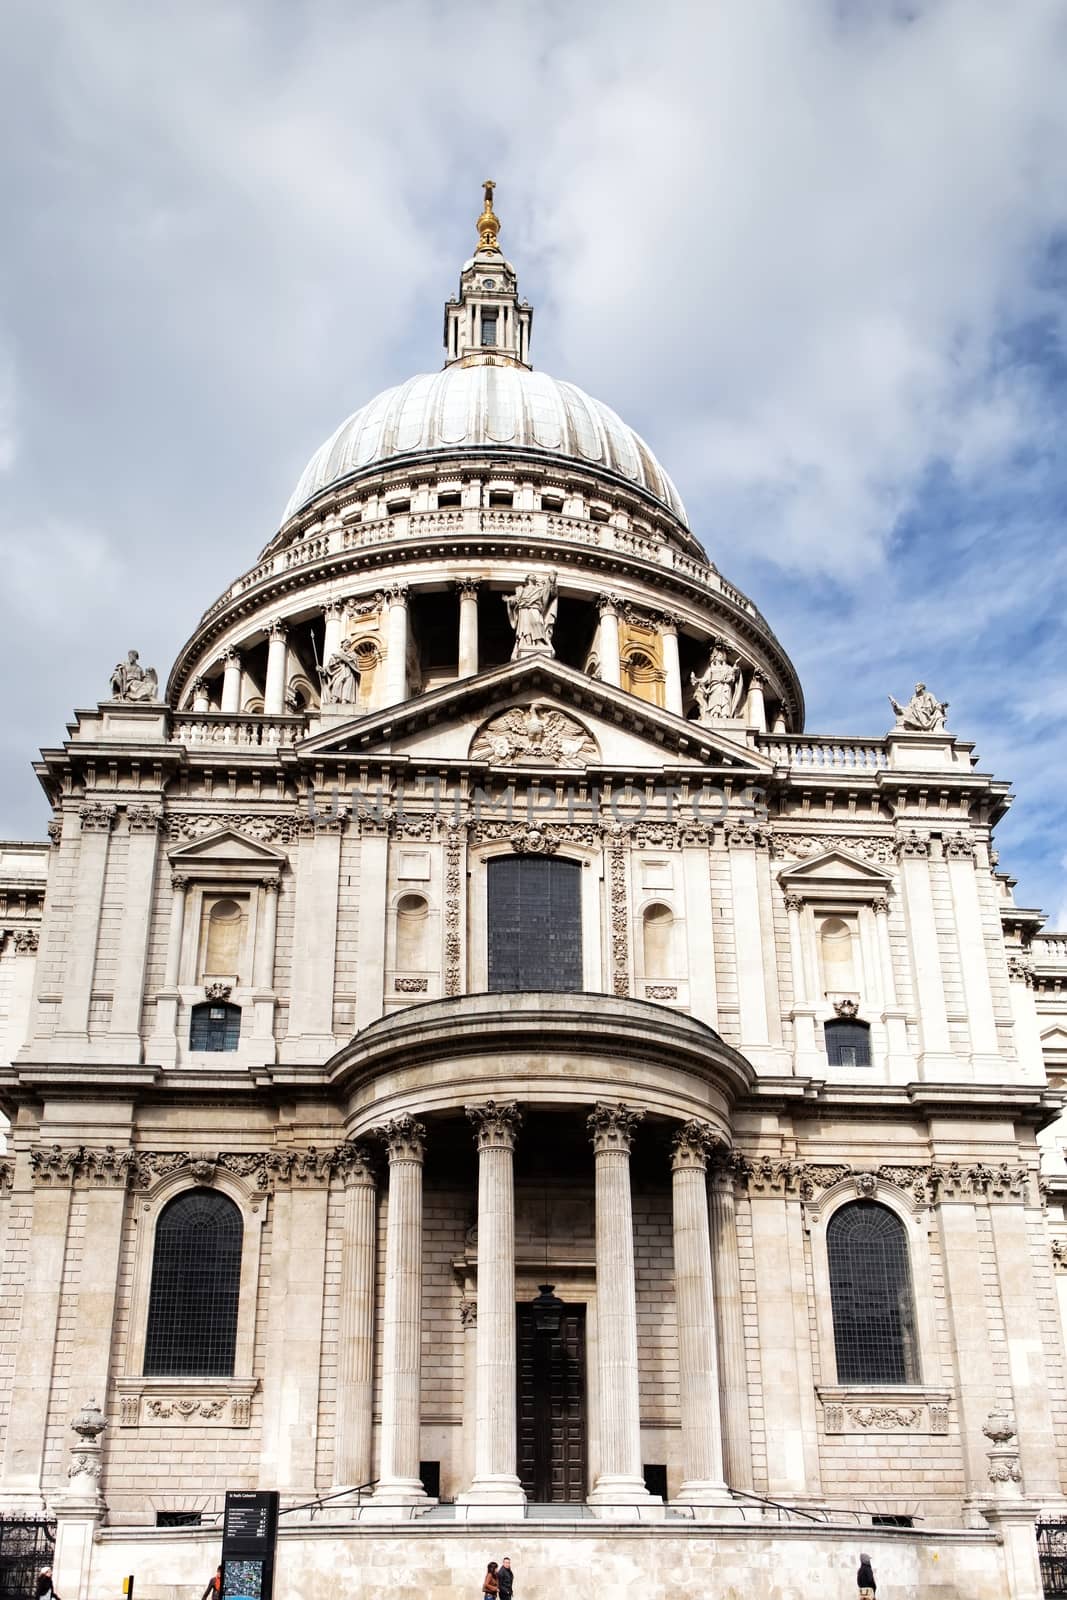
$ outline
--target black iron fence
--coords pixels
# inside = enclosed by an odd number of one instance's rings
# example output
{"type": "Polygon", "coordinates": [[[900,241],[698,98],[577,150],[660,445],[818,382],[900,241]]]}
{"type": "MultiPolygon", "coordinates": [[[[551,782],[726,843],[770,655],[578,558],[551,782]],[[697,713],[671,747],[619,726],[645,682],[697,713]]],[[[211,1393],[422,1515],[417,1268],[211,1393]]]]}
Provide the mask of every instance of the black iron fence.
{"type": "Polygon", "coordinates": [[[1036,1525],[1043,1590],[1046,1600],[1067,1600],[1067,1518],[1051,1521],[1041,1521],[1036,1525]]]}
{"type": "Polygon", "coordinates": [[[33,1600],[37,1591],[37,1579],[42,1568],[51,1566],[55,1544],[56,1522],[40,1518],[8,1518],[0,1518],[0,1600],[33,1600]]]}

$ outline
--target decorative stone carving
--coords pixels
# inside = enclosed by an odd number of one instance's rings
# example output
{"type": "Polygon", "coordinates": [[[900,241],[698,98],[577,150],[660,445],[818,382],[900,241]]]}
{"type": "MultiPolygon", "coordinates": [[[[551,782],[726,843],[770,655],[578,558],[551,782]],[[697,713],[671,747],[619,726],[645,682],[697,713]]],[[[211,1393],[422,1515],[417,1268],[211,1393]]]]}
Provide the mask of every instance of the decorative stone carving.
{"type": "Polygon", "coordinates": [[[125,1427],[136,1426],[139,1420],[140,1408],[140,1396],[131,1394],[125,1394],[120,1397],[120,1412],[119,1419],[120,1425],[125,1427]]]}
{"type": "Polygon", "coordinates": [[[844,1417],[844,1409],[841,1405],[832,1404],[824,1406],[824,1420],[827,1433],[841,1433],[844,1417]]]}
{"type": "Polygon", "coordinates": [[[649,847],[672,850],[692,846],[707,847],[712,842],[714,831],[712,827],[693,821],[682,821],[666,823],[637,823],[634,829],[634,837],[638,845],[643,848],[649,847]]]}
{"type": "Polygon", "coordinates": [[[876,915],[883,915],[888,916],[890,908],[890,904],[888,896],[879,896],[872,900],[871,904],[871,908],[876,915]]]}
{"type": "Polygon", "coordinates": [[[476,598],[482,581],[477,577],[467,576],[455,580],[454,588],[461,598],[476,598]]]}
{"type": "Polygon", "coordinates": [[[644,989],[645,997],[651,1000],[675,1000],[678,996],[678,986],[673,984],[646,984],[644,989]]]}
{"type": "Polygon", "coordinates": [[[710,1159],[715,1152],[724,1148],[723,1142],[709,1125],[693,1120],[682,1125],[674,1134],[671,1141],[671,1158],[672,1170],[687,1168],[698,1168],[702,1171],[706,1170],[710,1159]]]}
{"type": "Polygon", "coordinates": [[[625,831],[618,823],[608,830],[609,846],[609,883],[613,992],[616,997],[627,998],[630,992],[629,959],[629,901],[627,879],[627,843],[625,831]]]}
{"type": "Polygon", "coordinates": [[[707,665],[701,675],[689,674],[698,709],[698,722],[705,726],[736,718],[739,710],[743,693],[743,681],[739,663],[730,661],[722,642],[717,640],[712,647],[707,665]]]}
{"type": "Polygon", "coordinates": [[[1055,1238],[1051,1239],[1051,1254],[1054,1272],[1058,1275],[1064,1274],[1067,1270],[1067,1245],[1062,1239],[1055,1238]]]}
{"type": "Polygon", "coordinates": [[[157,807],[132,805],[127,807],[126,811],[128,828],[131,834],[149,834],[158,832],[162,818],[162,811],[157,807]]]}
{"type": "Polygon", "coordinates": [[[855,1181],[857,1194],[864,1198],[872,1198],[877,1194],[879,1180],[877,1174],[873,1172],[863,1172],[856,1175],[855,1181]]]}
{"type": "Polygon", "coordinates": [[[251,1395],[236,1395],[231,1398],[230,1406],[231,1412],[231,1424],[235,1427],[246,1428],[250,1425],[251,1417],[251,1395]]]}
{"type": "Polygon", "coordinates": [[[945,856],[950,859],[962,859],[974,861],[976,857],[976,848],[974,840],[965,834],[960,833],[943,836],[942,847],[945,856]]]}
{"type": "Polygon", "coordinates": [[[511,835],[510,840],[513,850],[518,854],[553,854],[557,850],[559,841],[555,833],[547,828],[534,825],[517,831],[511,835]]]}
{"type": "Polygon", "coordinates": [[[15,929],[13,935],[14,947],[17,954],[26,954],[35,953],[39,946],[39,930],[35,928],[28,929],[15,929]]]}
{"type": "Polygon", "coordinates": [[[840,851],[878,865],[886,866],[892,863],[894,852],[894,840],[888,836],[866,836],[854,837],[785,833],[775,831],[771,841],[772,854],[778,858],[805,859],[813,855],[840,851]]]}
{"type": "Polygon", "coordinates": [[[72,1494],[97,1498],[102,1470],[100,1436],[108,1425],[93,1397],[92,1396],[72,1420],[70,1426],[78,1438],[78,1443],[72,1448],[68,1474],[72,1494]]]}
{"type": "Polygon", "coordinates": [[[929,839],[920,835],[916,831],[912,830],[898,837],[894,845],[894,850],[898,859],[912,859],[928,858],[930,851],[930,843],[929,839]]]}
{"type": "Polygon", "coordinates": [[[398,993],[428,993],[428,977],[395,977],[394,982],[394,991],[398,993]]]}
{"type": "Polygon", "coordinates": [[[221,982],[213,982],[205,985],[205,997],[207,1001],[216,1003],[229,1001],[232,991],[232,985],[221,982]]]}
{"type": "Polygon", "coordinates": [[[190,1170],[192,1176],[197,1183],[203,1185],[209,1185],[213,1183],[217,1172],[216,1164],[212,1161],[204,1159],[193,1161],[190,1170]]]}
{"type": "Polygon", "coordinates": [[[14,1169],[12,1161],[0,1160],[0,1190],[9,1189],[12,1187],[14,1179],[14,1169]]]}
{"type": "MultiPolygon", "coordinates": [[[[138,1427],[141,1423],[203,1426],[207,1424],[226,1427],[248,1428],[251,1418],[251,1392],[255,1381],[241,1381],[235,1386],[207,1380],[192,1391],[160,1391],[153,1385],[154,1392],[147,1392],[139,1386],[119,1395],[120,1426],[127,1428],[138,1427]]],[[[138,1380],[118,1380],[131,1385],[138,1380]]]]}
{"type": "Polygon", "coordinates": [[[630,1151],[637,1127],[644,1118],[644,1111],[630,1108],[622,1103],[615,1105],[599,1102],[587,1118],[587,1124],[596,1153],[608,1150],[630,1151]]]}
{"type": "Polygon", "coordinates": [[[995,1411],[990,1413],[982,1429],[983,1434],[992,1441],[993,1447],[988,1453],[989,1466],[988,1475],[996,1493],[1018,1496],[1022,1482],[1015,1419],[1005,1411],[995,1411]]]}
{"type": "Polygon", "coordinates": [[[784,898],[784,903],[788,912],[795,913],[800,913],[803,909],[804,902],[801,896],[796,894],[787,894],[784,898]]]}
{"type": "Polygon", "coordinates": [[[300,818],[294,810],[282,815],[266,815],[259,813],[188,813],[176,815],[169,811],[164,819],[164,829],[168,837],[177,840],[188,840],[201,838],[213,833],[230,830],[261,843],[280,842],[289,843],[294,841],[298,834],[300,818]]]}
{"type": "Polygon", "coordinates": [[[849,1020],[853,1019],[858,1015],[859,1007],[857,1001],[845,998],[834,1003],[833,1008],[836,1015],[840,1018],[849,1020]]]}
{"type": "Polygon", "coordinates": [[[479,1151],[488,1148],[502,1148],[513,1150],[523,1118],[517,1102],[500,1103],[490,1100],[481,1105],[465,1105],[465,1114],[476,1130],[476,1146],[479,1151]]]}
{"type": "Polygon", "coordinates": [[[769,846],[771,837],[769,830],[758,825],[741,819],[731,819],[726,822],[724,828],[724,841],[728,848],[764,848],[769,846]]]}
{"type": "Polygon", "coordinates": [[[82,832],[110,832],[117,810],[116,805],[90,802],[82,805],[79,810],[80,825],[82,832]]]}
{"type": "Polygon", "coordinates": [[[930,1431],[935,1434],[948,1434],[949,1408],[947,1404],[931,1404],[929,1408],[930,1431]]]}
{"type": "Polygon", "coordinates": [[[140,664],[138,651],[130,649],[125,661],[120,661],[112,671],[110,686],[112,700],[131,702],[154,702],[158,700],[158,676],[154,668],[145,668],[140,664]]]}
{"type": "Polygon", "coordinates": [[[921,1415],[919,1408],[894,1406],[861,1406],[848,1408],[848,1416],[863,1430],[886,1431],[914,1429],[921,1415]]]}
{"type": "Polygon", "coordinates": [[[146,1404],[147,1415],[153,1420],[179,1419],[183,1421],[190,1421],[194,1419],[216,1420],[222,1415],[226,1402],[220,1398],[203,1399],[182,1396],[167,1398],[150,1398],[146,1404]]]}
{"type": "Polygon", "coordinates": [[[343,1177],[346,1186],[374,1186],[375,1182],[373,1162],[370,1152],[363,1144],[349,1140],[334,1152],[334,1170],[343,1177]]]}
{"type": "Polygon", "coordinates": [[[1009,956],[1007,962],[1009,978],[1031,988],[1035,986],[1036,976],[1032,962],[1024,957],[1013,957],[1009,956]]]}
{"type": "Polygon", "coordinates": [[[552,640],[558,604],[557,576],[554,570],[545,575],[528,574],[512,595],[505,598],[509,622],[516,633],[512,655],[513,660],[532,654],[554,655],[552,640]]]}
{"type": "Polygon", "coordinates": [[[511,709],[491,719],[476,736],[471,746],[471,760],[488,762],[498,766],[533,764],[582,768],[599,757],[597,746],[583,726],[572,717],[543,703],[537,703],[524,707],[511,709]]]}
{"type": "Polygon", "coordinates": [[[461,1324],[464,1329],[472,1329],[477,1327],[477,1301],[465,1298],[460,1305],[460,1316],[461,1324]]]}
{"type": "Polygon", "coordinates": [[[400,1161],[423,1162],[425,1150],[426,1130],[424,1125],[408,1115],[402,1115],[378,1126],[370,1131],[385,1144],[388,1152],[390,1163],[400,1161]]]}
{"type": "Polygon", "coordinates": [[[63,825],[62,816],[55,816],[48,821],[47,828],[48,835],[52,844],[58,846],[62,839],[63,825]]]}
{"type": "Polygon", "coordinates": [[[352,639],[343,642],[339,648],[332,653],[319,671],[322,701],[324,705],[356,705],[358,698],[361,670],[361,664],[352,639]]]}
{"type": "Polygon", "coordinates": [[[466,833],[464,827],[451,827],[447,830],[445,853],[445,889],[444,900],[445,962],[444,989],[446,997],[458,995],[462,992],[462,935],[463,901],[462,852],[466,833]]]}
{"type": "Polygon", "coordinates": [[[892,695],[888,696],[896,719],[895,726],[898,730],[924,732],[943,732],[949,702],[939,702],[923,682],[915,684],[914,694],[906,705],[901,705],[892,695]]]}

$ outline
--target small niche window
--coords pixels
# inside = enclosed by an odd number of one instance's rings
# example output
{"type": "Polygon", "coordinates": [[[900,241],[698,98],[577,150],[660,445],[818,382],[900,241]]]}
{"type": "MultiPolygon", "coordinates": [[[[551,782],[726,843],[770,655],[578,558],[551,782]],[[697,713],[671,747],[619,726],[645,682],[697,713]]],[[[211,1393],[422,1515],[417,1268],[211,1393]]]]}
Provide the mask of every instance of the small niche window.
{"type": "Polygon", "coordinates": [[[607,523],[609,519],[609,513],[606,508],[599,506],[591,506],[589,509],[589,517],[592,522],[599,523],[607,523]]]}
{"type": "Polygon", "coordinates": [[[643,937],[644,976],[649,979],[661,979],[673,976],[673,954],[672,950],[674,917],[670,908],[662,903],[646,907],[642,918],[643,937]]]}
{"type": "Polygon", "coordinates": [[[564,501],[562,496],[549,494],[544,494],[541,498],[541,506],[543,510],[554,513],[560,513],[563,511],[564,501]]]}
{"type": "Polygon", "coordinates": [[[824,987],[826,993],[858,993],[858,986],[856,973],[854,928],[849,922],[839,917],[828,917],[821,923],[819,935],[824,987]]]}
{"type": "Polygon", "coordinates": [[[489,507],[510,508],[514,506],[514,494],[509,491],[498,491],[494,490],[489,492],[489,507]]]}
{"type": "Polygon", "coordinates": [[[437,503],[439,509],[455,509],[461,507],[461,496],[460,492],[451,491],[438,494],[437,503]]]}
{"type": "Polygon", "coordinates": [[[246,927],[246,908],[244,903],[232,898],[223,898],[205,906],[205,930],[203,976],[207,978],[240,975],[246,927]]]}
{"type": "Polygon", "coordinates": [[[832,1065],[848,1067],[866,1067],[871,1065],[870,1028],[866,1022],[852,1019],[832,1019],[823,1024],[828,1063],[832,1065]]]}
{"type": "Polygon", "coordinates": [[[919,1382],[913,1296],[906,1233],[901,1220],[888,1208],[873,1201],[848,1202],[832,1215],[826,1230],[838,1384],[906,1384],[919,1382]]]}
{"type": "Polygon", "coordinates": [[[396,966],[400,971],[420,971],[427,965],[426,951],[429,913],[428,903],[422,896],[415,894],[403,895],[397,905],[396,966]]]}
{"type": "Polygon", "coordinates": [[[496,311],[483,310],[481,317],[481,343],[483,347],[491,347],[497,344],[497,324],[498,320],[496,311]]]}
{"type": "Polygon", "coordinates": [[[243,1229],[239,1207],[228,1197],[210,1189],[196,1189],[180,1194],[162,1209],[156,1228],[145,1345],[144,1370],[145,1376],[232,1376],[235,1358],[243,1229]]]}
{"type": "Polygon", "coordinates": [[[235,1051],[239,1048],[241,1025],[241,1007],[227,1002],[206,1002],[193,1007],[191,1012],[189,1045],[190,1050],[214,1052],[235,1051]]]}
{"type": "Polygon", "coordinates": [[[388,501],[386,509],[389,515],[393,515],[410,512],[411,508],[411,503],[410,498],[401,498],[388,501]]]}

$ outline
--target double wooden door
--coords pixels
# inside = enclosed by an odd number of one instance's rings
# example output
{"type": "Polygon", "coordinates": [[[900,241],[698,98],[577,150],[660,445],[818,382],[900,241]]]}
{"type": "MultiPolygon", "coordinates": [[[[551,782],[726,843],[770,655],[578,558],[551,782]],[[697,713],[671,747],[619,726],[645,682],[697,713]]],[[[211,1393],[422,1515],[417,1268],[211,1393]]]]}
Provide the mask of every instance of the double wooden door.
{"type": "Polygon", "coordinates": [[[536,1503],[582,1502],[586,1495],[585,1306],[564,1306],[558,1332],[551,1334],[536,1331],[533,1311],[528,1304],[518,1306],[518,1433],[519,1475],[528,1499],[536,1503]]]}

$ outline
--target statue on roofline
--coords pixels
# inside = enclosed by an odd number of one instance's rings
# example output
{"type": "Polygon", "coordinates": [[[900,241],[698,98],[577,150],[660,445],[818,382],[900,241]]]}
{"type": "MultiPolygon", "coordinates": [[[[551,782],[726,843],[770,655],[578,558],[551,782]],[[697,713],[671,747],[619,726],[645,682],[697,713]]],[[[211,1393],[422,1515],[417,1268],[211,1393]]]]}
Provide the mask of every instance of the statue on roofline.
{"type": "Polygon", "coordinates": [[[948,702],[940,702],[926,687],[924,683],[918,682],[912,697],[906,705],[901,705],[892,695],[888,697],[896,718],[895,728],[903,731],[940,732],[945,731],[948,702]]]}
{"type": "Polygon", "coordinates": [[[158,677],[155,669],[141,666],[138,651],[130,649],[126,659],[118,663],[111,676],[111,697],[115,700],[131,702],[152,702],[158,700],[158,677]]]}
{"type": "Polygon", "coordinates": [[[552,639],[558,604],[557,579],[555,571],[550,571],[546,576],[529,573],[513,594],[505,598],[509,622],[516,632],[512,656],[513,660],[535,653],[554,655],[552,639]]]}
{"type": "Polygon", "coordinates": [[[703,726],[738,717],[743,691],[743,680],[739,662],[730,662],[721,642],[716,642],[712,648],[707,666],[700,676],[691,673],[690,678],[698,708],[698,720],[703,726]]]}

